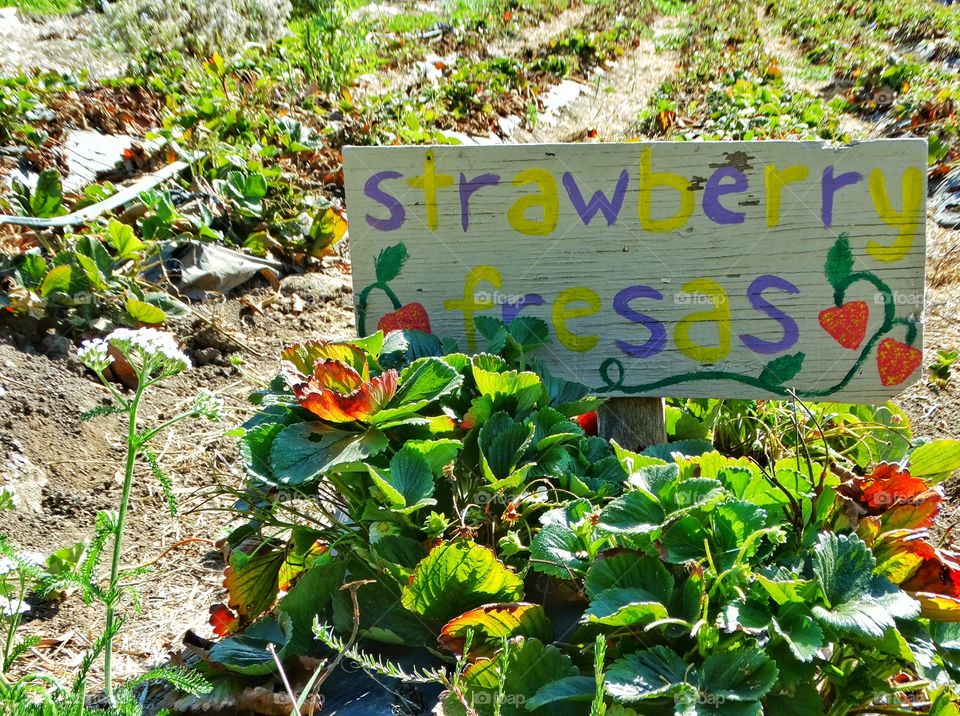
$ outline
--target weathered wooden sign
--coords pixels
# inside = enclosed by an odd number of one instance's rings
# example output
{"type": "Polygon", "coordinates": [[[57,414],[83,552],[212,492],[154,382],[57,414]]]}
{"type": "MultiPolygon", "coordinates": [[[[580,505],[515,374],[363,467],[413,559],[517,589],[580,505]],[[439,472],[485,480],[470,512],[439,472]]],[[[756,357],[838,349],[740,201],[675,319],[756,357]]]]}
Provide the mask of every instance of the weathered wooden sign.
{"type": "Polygon", "coordinates": [[[555,374],[585,382],[602,395],[779,398],[794,392],[802,398],[875,401],[897,393],[921,375],[922,315],[924,285],[926,162],[925,140],[877,140],[841,148],[807,141],[346,148],[344,158],[358,331],[413,327],[456,338],[467,351],[483,350],[473,317],[487,314],[508,322],[519,316],[537,316],[551,325],[551,344],[539,354],[555,374]],[[395,260],[407,254],[399,272],[395,260]]]}

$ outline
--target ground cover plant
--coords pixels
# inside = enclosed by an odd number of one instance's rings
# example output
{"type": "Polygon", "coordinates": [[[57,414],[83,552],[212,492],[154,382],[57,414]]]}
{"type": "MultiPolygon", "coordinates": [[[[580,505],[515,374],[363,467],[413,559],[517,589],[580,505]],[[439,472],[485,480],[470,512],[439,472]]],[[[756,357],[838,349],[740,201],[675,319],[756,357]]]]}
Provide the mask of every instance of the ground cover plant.
{"type": "MultiPolygon", "coordinates": [[[[793,406],[762,418],[771,432],[760,455],[722,454],[704,438],[680,440],[636,453],[584,431],[581,417],[597,407],[583,386],[553,378],[536,362],[536,349],[546,340],[547,326],[535,319],[477,320],[490,351],[469,357],[432,335],[403,330],[340,343],[309,341],[284,350],[282,375],[254,399],[261,409],[240,431],[248,485],[237,506],[250,520],[229,536],[228,604],[215,607],[212,620],[223,639],[211,649],[206,674],[219,669],[261,678],[279,668],[267,645],[284,661],[339,649],[362,667],[394,676],[404,672],[375,658],[377,643],[415,645],[436,656],[434,669],[406,675],[443,684],[442,713],[748,713],[847,714],[927,704],[925,713],[952,713],[957,679],[956,623],[960,622],[960,563],[956,554],[936,547],[926,534],[944,496],[937,485],[960,463],[960,441],[915,444],[907,431],[858,430],[851,408],[793,406]],[[799,418],[816,429],[821,448],[812,455],[800,434],[799,418]],[[781,420],[793,422],[797,442],[777,440],[781,420]],[[843,423],[850,429],[841,437],[825,427],[843,423]],[[847,436],[865,450],[850,451],[847,436]]],[[[678,418],[701,423],[696,407],[677,405],[678,418]]]]}
{"type": "MultiPolygon", "coordinates": [[[[582,386],[551,377],[536,358],[548,332],[537,320],[479,321],[485,352],[467,356],[448,340],[404,328],[400,310],[374,334],[350,341],[305,340],[317,330],[296,312],[270,314],[270,302],[296,301],[272,284],[223,301],[240,316],[230,331],[261,321],[268,326],[249,347],[232,343],[198,380],[241,391],[282,360],[282,375],[257,389],[227,453],[240,453],[244,482],[215,487],[233,503],[224,549],[226,594],[209,615],[216,642],[186,634],[192,672],[144,667],[136,678],[124,678],[118,634],[129,634],[136,607],[122,558],[124,518],[139,480],[128,462],[117,478],[116,499],[84,541],[44,554],[19,548],[15,531],[0,541],[0,703],[19,714],[136,713],[164,678],[183,691],[176,709],[238,709],[265,694],[307,714],[343,668],[436,687],[444,714],[911,714],[955,715],[960,670],[960,561],[950,527],[946,479],[959,463],[957,440],[924,442],[900,407],[783,401],[667,400],[667,443],[635,452],[596,436],[596,402],[582,386]],[[35,631],[44,611],[85,599],[101,606],[109,626],[74,661],[70,678],[51,678],[35,631]],[[271,330],[302,342],[261,360],[271,330]]],[[[163,3],[133,0],[106,4],[21,0],[26,12],[72,12],[93,4],[107,45],[127,45],[117,79],[18,68],[0,80],[1,212],[42,219],[64,216],[112,195],[131,177],[181,159],[191,168],[127,206],[66,230],[0,229],[0,325],[18,342],[26,332],[75,342],[150,325],[183,338],[184,351],[212,349],[196,335],[197,306],[143,276],[170,242],[216,243],[323,279],[349,271],[340,149],[346,144],[455,143],[450,131],[486,136],[538,129],[546,95],[562,79],[598,88],[654,40],[669,69],[658,92],[636,91],[635,130],[649,139],[851,139],[851,115],[887,136],[913,132],[930,138],[931,178],[947,173],[956,160],[956,12],[926,0],[793,0],[757,6],[727,2],[496,0],[374,7],[350,1],[163,3]],[[63,145],[71,126],[145,137],[160,144],[131,148],[124,169],[75,193],[64,189],[63,145]],[[801,74],[833,82],[823,93],[792,80],[770,32],[797,44],[801,74]],[[35,185],[6,175],[13,166],[36,175],[35,185]]],[[[90,417],[122,416],[129,457],[173,506],[163,447],[135,407],[148,383],[126,374],[126,392],[110,374],[115,403],[90,417]]],[[[949,398],[956,345],[925,357],[931,381],[949,398]]],[[[0,367],[0,398],[17,396],[8,367],[0,367]]],[[[94,380],[105,343],[83,352],[94,380]]],[[[196,469],[220,481],[221,453],[196,469]]],[[[592,113],[580,119],[578,138],[596,136],[592,113]]],[[[350,330],[324,314],[323,336],[350,330]]],[[[187,413],[214,412],[206,397],[187,413]]],[[[0,510],[15,507],[0,489],[0,510]]]]}

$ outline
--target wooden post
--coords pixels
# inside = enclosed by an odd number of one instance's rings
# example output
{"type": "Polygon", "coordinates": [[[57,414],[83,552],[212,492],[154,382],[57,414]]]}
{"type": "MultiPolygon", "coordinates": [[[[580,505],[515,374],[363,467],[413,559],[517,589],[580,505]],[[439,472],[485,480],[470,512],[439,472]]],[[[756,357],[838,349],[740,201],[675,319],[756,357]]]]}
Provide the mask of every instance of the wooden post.
{"type": "Polygon", "coordinates": [[[629,450],[641,450],[649,446],[666,442],[666,435],[664,419],[664,406],[662,398],[632,397],[616,397],[608,400],[598,411],[598,432],[602,437],[615,440],[621,446],[629,450]]]}

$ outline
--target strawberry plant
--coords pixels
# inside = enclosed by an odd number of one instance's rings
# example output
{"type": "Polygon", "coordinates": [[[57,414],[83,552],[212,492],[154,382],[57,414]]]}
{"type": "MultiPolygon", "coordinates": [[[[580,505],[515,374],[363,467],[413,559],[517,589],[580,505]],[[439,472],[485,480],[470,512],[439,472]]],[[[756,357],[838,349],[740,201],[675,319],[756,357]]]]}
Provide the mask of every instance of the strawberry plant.
{"type": "MultiPolygon", "coordinates": [[[[482,318],[476,325],[490,352],[468,357],[440,338],[412,329],[342,343],[308,342],[284,350],[282,376],[252,398],[261,410],[238,430],[248,478],[236,506],[246,521],[228,536],[227,604],[215,606],[211,622],[220,635],[203,672],[243,674],[263,682],[283,663],[337,651],[370,672],[405,678],[401,669],[373,655],[380,645],[401,644],[434,655],[435,667],[406,678],[439,682],[445,688],[437,714],[841,714],[889,712],[921,702],[920,713],[949,713],[960,676],[956,623],[960,623],[960,556],[936,543],[929,531],[944,496],[938,484],[960,465],[960,441],[915,444],[895,412],[825,404],[801,413],[785,404],[725,406],[718,401],[676,403],[667,419],[675,436],[680,425],[688,437],[638,453],[584,431],[597,404],[581,385],[553,378],[534,357],[547,332],[537,319],[519,318],[508,324],[482,318]],[[771,427],[759,433],[763,449],[720,452],[713,445],[735,413],[771,427]],[[777,435],[793,424],[793,440],[777,435]]],[[[378,271],[376,289],[386,286],[391,273],[378,271]]]]}

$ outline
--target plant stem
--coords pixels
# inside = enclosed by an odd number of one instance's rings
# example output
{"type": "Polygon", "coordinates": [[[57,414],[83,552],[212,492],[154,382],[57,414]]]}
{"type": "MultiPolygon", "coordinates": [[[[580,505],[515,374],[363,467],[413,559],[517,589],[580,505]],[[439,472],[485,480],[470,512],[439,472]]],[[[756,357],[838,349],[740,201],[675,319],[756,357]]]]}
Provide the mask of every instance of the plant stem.
{"type": "Polygon", "coordinates": [[[114,614],[114,606],[118,596],[116,592],[124,527],[131,489],[136,457],[141,445],[137,434],[137,416],[140,399],[146,386],[144,384],[146,376],[142,375],[138,383],[137,391],[129,407],[128,422],[127,457],[125,467],[124,479],[114,534],[114,540],[106,608],[106,629],[107,636],[104,653],[104,675],[106,696],[111,707],[117,706],[113,689],[111,668],[114,614]]]}

